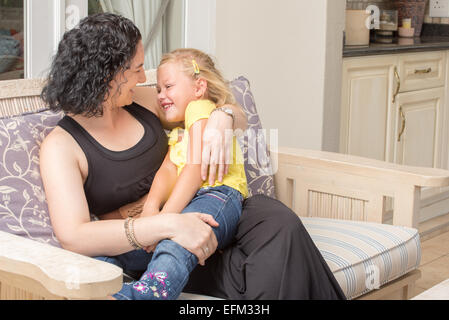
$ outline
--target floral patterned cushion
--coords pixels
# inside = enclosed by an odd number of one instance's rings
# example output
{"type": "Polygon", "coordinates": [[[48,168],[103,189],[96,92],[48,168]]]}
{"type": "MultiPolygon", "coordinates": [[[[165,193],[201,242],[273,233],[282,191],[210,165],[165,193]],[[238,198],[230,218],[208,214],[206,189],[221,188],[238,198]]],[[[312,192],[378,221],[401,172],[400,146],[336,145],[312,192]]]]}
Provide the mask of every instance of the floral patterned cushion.
{"type": "Polygon", "coordinates": [[[39,148],[43,139],[55,126],[62,117],[62,113],[56,114],[48,110],[14,117],[0,119],[0,230],[52,245],[60,246],[52,230],[49,217],[47,204],[39,170],[39,148]]]}
{"type": "Polygon", "coordinates": [[[243,152],[245,169],[248,182],[249,195],[263,194],[270,197],[275,198],[275,193],[273,173],[265,136],[259,116],[257,112],[255,101],[250,89],[250,82],[244,77],[240,77],[230,82],[231,89],[237,101],[243,108],[247,115],[248,121],[248,128],[238,140],[243,152]]]}

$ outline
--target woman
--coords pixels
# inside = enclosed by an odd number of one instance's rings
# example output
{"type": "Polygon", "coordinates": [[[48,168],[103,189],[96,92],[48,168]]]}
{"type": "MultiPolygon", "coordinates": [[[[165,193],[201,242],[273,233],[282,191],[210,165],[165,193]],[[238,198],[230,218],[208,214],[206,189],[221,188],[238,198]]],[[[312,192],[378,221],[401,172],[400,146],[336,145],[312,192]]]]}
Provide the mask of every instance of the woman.
{"type": "MultiPolygon", "coordinates": [[[[145,82],[143,66],[144,55],[140,32],[129,19],[112,14],[97,14],[83,19],[78,27],[67,32],[61,41],[50,72],[48,82],[41,95],[53,110],[63,110],[67,115],[41,144],[40,167],[54,231],[63,248],[93,257],[106,256],[116,259],[132,259],[135,239],[144,247],[150,247],[165,239],[172,240],[194,254],[202,266],[195,269],[185,290],[231,299],[335,299],[344,297],[332,274],[297,217],[279,202],[263,196],[256,196],[246,200],[238,227],[235,244],[216,254],[217,241],[211,227],[217,224],[208,214],[190,213],[180,215],[176,213],[137,218],[131,228],[123,221],[140,207],[151,186],[154,175],[162,163],[168,149],[167,138],[162,126],[165,122],[156,101],[145,101],[145,108],[132,102],[136,84],[145,82]],[[99,215],[100,221],[91,221],[90,214],[99,215]]],[[[218,159],[223,159],[220,145],[206,144],[203,165],[211,158],[209,177],[215,180],[218,159]]],[[[208,121],[207,127],[221,131],[232,128],[232,117],[222,112],[214,112],[208,121]]],[[[235,128],[246,129],[246,120],[239,107],[229,106],[235,113],[235,128]]],[[[128,273],[142,273],[141,265],[130,263],[128,273]]],[[[225,171],[223,166],[219,171],[219,180],[225,171]]]]}

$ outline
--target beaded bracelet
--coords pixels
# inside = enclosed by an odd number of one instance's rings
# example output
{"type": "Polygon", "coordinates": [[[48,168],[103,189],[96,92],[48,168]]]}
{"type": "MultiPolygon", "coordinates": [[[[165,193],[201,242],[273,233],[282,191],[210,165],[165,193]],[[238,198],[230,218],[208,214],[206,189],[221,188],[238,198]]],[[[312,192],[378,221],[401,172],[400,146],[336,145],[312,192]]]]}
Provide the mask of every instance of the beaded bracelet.
{"type": "Polygon", "coordinates": [[[131,217],[129,217],[125,219],[125,221],[124,226],[127,239],[128,239],[128,241],[134,249],[142,249],[143,247],[136,239],[134,233],[134,223],[135,219],[131,217]]]}
{"type": "Polygon", "coordinates": [[[131,236],[133,240],[133,241],[136,245],[138,248],[142,249],[143,247],[137,240],[134,233],[134,223],[136,219],[134,218],[132,218],[132,222],[130,230],[131,230],[131,236]]]}

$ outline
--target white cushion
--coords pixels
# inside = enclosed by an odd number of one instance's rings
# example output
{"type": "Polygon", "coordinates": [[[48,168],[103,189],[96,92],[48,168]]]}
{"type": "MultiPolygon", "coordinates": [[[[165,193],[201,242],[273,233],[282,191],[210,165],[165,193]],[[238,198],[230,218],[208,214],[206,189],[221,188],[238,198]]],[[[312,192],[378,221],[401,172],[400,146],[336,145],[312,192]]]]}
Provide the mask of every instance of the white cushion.
{"type": "Polygon", "coordinates": [[[382,224],[333,219],[301,217],[302,222],[327,263],[348,299],[353,299],[399,277],[417,268],[420,264],[421,252],[419,234],[416,229],[382,224]]]}

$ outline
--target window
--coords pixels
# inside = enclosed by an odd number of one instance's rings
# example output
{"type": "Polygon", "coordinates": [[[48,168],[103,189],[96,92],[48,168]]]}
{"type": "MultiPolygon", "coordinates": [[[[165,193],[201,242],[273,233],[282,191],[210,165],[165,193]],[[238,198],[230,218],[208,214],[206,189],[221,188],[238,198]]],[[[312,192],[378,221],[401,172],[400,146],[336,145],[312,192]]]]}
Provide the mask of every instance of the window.
{"type": "Polygon", "coordinates": [[[88,13],[89,15],[97,13],[103,12],[102,7],[101,9],[101,5],[99,1],[100,0],[88,0],[88,13]]]}
{"type": "Polygon", "coordinates": [[[0,80],[4,80],[24,78],[24,0],[0,0],[0,80]]]}
{"type": "Polygon", "coordinates": [[[63,0],[0,0],[0,80],[5,80],[23,78],[45,78],[50,67],[52,59],[63,33],[76,25],[80,19],[89,14],[100,12],[105,8],[117,13],[122,12],[129,15],[138,26],[146,42],[146,69],[155,68],[158,64],[161,54],[185,46],[190,46],[207,49],[202,43],[208,44],[213,32],[209,32],[209,23],[204,24],[203,18],[208,16],[212,11],[208,9],[215,0],[63,0]],[[153,24],[157,25],[157,32],[149,37],[153,24]],[[164,13],[161,19],[157,18],[162,10],[164,13]],[[202,27],[191,27],[197,25],[202,27]]]}

